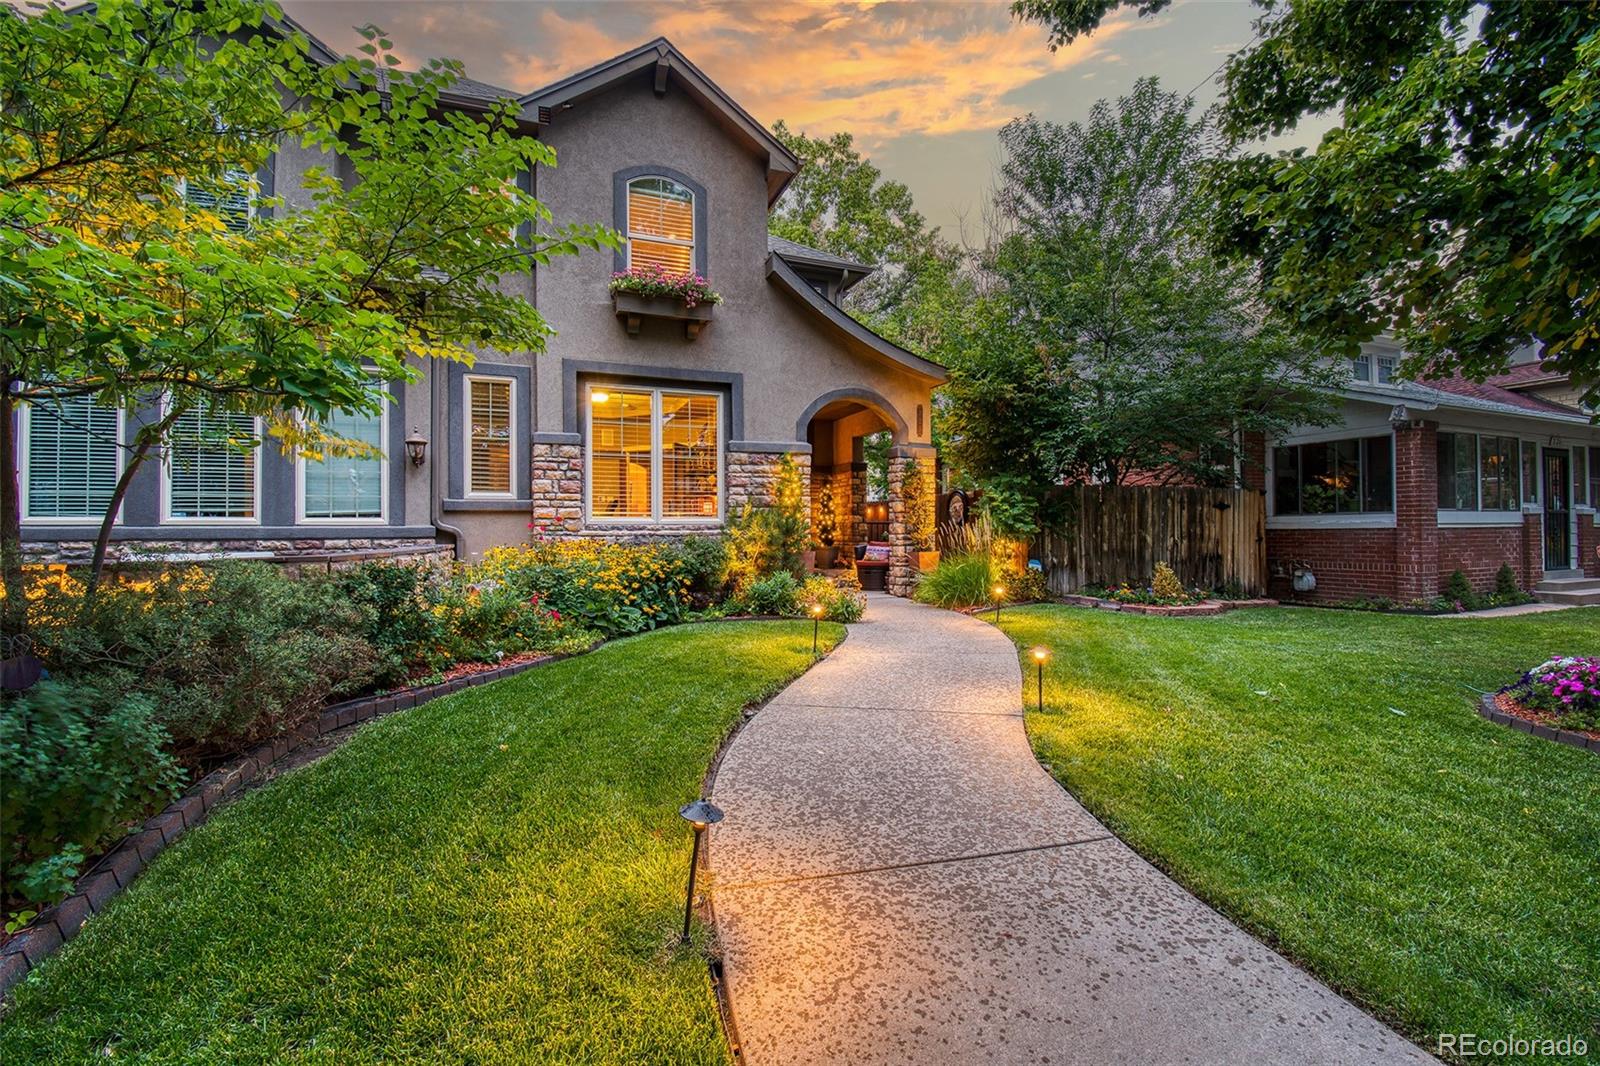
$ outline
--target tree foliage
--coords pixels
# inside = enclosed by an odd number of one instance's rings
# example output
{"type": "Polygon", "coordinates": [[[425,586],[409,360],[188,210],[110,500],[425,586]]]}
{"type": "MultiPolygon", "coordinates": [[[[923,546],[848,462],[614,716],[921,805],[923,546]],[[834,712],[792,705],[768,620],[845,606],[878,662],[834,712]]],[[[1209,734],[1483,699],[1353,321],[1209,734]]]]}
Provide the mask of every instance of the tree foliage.
{"type": "Polygon", "coordinates": [[[1031,116],[1009,123],[1000,134],[1005,161],[995,210],[1004,225],[986,257],[987,294],[972,312],[947,389],[947,430],[962,473],[1043,503],[1062,481],[1096,478],[1114,483],[1137,471],[1210,483],[1231,483],[1244,456],[1241,435],[1326,419],[1329,408],[1314,386],[1333,383],[1332,371],[1313,348],[1265,314],[1253,299],[1247,270],[1215,260],[1198,233],[1205,203],[1197,192],[1197,167],[1205,126],[1190,117],[1190,101],[1162,91],[1148,78],[1115,104],[1101,100],[1084,124],[1057,125],[1031,116]]]}
{"type": "MultiPolygon", "coordinates": [[[[264,415],[283,444],[313,456],[358,447],[319,428],[332,410],[377,411],[383,402],[368,382],[414,378],[417,356],[469,361],[477,349],[540,350],[549,331],[536,309],[502,285],[504,278],[550,258],[612,240],[599,226],[553,226],[546,207],[525,190],[526,174],[555,160],[551,149],[519,131],[511,101],[474,115],[442,106],[440,97],[461,73],[459,63],[432,60],[421,72],[397,73],[390,41],[369,27],[362,57],[318,63],[304,36],[286,26],[275,5],[259,0],[104,0],[93,8],[0,18],[0,398],[8,424],[15,402],[46,404],[86,394],[102,405],[130,408],[164,396],[163,417],[139,426],[102,531],[100,556],[125,484],[184,412],[201,407],[264,415]],[[187,194],[197,187],[246,195],[278,149],[290,145],[322,153],[323,163],[301,176],[307,196],[291,210],[268,197],[245,226],[187,194]]],[[[9,606],[20,602],[17,464],[6,434],[4,544],[9,606]]]]}
{"type": "MultiPolygon", "coordinates": [[[[1293,0],[1263,4],[1255,40],[1230,58],[1225,69],[1220,128],[1235,151],[1256,138],[1293,129],[1302,118],[1338,109],[1340,120],[1314,152],[1242,152],[1218,169],[1218,242],[1223,249],[1259,260],[1262,293],[1305,328],[1353,349],[1382,330],[1393,330],[1411,354],[1408,373],[1459,371],[1478,379],[1501,370],[1516,347],[1541,342],[1551,365],[1585,387],[1589,403],[1600,399],[1600,4],[1515,0],[1484,5],[1465,0],[1406,3],[1293,0]]],[[[1053,47],[1093,30],[1117,0],[1018,0],[1012,11],[1050,27],[1053,47]]],[[[1168,0],[1137,0],[1141,15],[1161,9],[1168,0]]]]}

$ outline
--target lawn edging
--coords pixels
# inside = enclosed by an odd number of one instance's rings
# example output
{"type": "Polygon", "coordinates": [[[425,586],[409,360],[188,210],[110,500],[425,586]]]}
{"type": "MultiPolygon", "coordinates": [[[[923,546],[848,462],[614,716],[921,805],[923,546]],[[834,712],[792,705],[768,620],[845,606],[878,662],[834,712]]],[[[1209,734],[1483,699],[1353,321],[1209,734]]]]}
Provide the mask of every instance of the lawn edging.
{"type": "Polygon", "coordinates": [[[37,966],[78,934],[85,922],[127,888],[159,854],[189,830],[205,822],[213,810],[238,795],[275,765],[335,731],[399,711],[411,709],[462,689],[499,680],[533,668],[592,651],[607,642],[598,641],[582,651],[550,654],[533,660],[487,669],[435,684],[407,688],[330,705],[296,729],[262,743],[199,779],[183,794],[122,839],[76,881],[73,893],[45,910],[0,947],[0,1001],[37,966]]]}
{"type": "Polygon", "coordinates": [[[1489,721],[1505,726],[1520,732],[1565,744],[1600,755],[1600,737],[1589,737],[1584,734],[1531,721],[1525,718],[1507,713],[1499,709],[1495,694],[1485,693],[1479,698],[1478,713],[1489,721]]]}

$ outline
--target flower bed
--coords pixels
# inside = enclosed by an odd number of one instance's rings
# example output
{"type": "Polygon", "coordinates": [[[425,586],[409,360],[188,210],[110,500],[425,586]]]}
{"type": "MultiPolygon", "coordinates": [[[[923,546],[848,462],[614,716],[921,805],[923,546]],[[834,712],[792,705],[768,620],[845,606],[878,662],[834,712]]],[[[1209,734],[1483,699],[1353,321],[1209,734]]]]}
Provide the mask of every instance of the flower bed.
{"type": "Polygon", "coordinates": [[[1600,739],[1600,657],[1570,656],[1553,658],[1531,669],[1515,682],[1495,694],[1495,704],[1504,713],[1562,730],[1600,739]]]}

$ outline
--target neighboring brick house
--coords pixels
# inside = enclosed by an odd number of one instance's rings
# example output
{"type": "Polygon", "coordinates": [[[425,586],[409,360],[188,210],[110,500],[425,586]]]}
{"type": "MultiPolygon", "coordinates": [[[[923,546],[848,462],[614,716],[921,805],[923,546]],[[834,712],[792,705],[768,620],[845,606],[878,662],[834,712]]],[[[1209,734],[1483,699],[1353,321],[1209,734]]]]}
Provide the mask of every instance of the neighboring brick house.
{"type": "MultiPolygon", "coordinates": [[[[864,329],[840,308],[841,298],[871,269],[767,235],[767,213],[800,166],[788,149],[664,39],[658,39],[525,96],[464,79],[445,102],[469,111],[502,96],[518,100],[526,133],[555,147],[560,165],[530,175],[531,189],[562,222],[602,221],[628,236],[624,250],[558,258],[510,281],[557,330],[545,354],[483,351],[474,366],[420,362],[420,381],[387,387],[394,402],[383,418],[341,417],[336,429],[379,445],[385,458],[298,462],[269,446],[251,457],[202,443],[181,446],[135,475],[114,534],[114,551],[272,556],[442,547],[470,559],[491,546],[526,541],[531,523],[542,536],[656,537],[715,530],[743,503],[762,499],[781,457],[792,455],[812,479],[835,479],[839,540],[858,540],[865,478],[861,437],[892,430],[891,497],[909,458],[932,455],[929,411],[944,369],[864,329]],[[638,261],[704,274],[726,300],[703,325],[671,307],[613,305],[609,277],[638,261]],[[407,439],[427,441],[420,465],[408,460],[407,439]]],[[[123,414],[89,408],[25,411],[19,417],[24,539],[34,557],[83,558],[118,471],[128,421],[154,417],[153,405],[123,414]]],[[[304,199],[302,176],[309,165],[339,162],[285,144],[260,181],[291,210],[304,199]]],[[[913,575],[899,510],[894,511],[890,588],[908,592],[913,575]]],[[[313,39],[313,55],[333,55],[313,39]]]]}
{"type": "Polygon", "coordinates": [[[1305,428],[1265,442],[1253,481],[1268,497],[1266,552],[1275,595],[1331,601],[1378,597],[1408,602],[1437,596],[1454,570],[1461,569],[1477,590],[1491,589],[1501,564],[1510,565],[1522,586],[1570,598],[1582,578],[1600,578],[1600,429],[1575,403],[1577,394],[1564,379],[1527,360],[1481,385],[1458,378],[1417,383],[1394,379],[1402,354],[1394,345],[1377,341],[1354,362],[1338,425],[1305,428]],[[1295,590],[1295,576],[1314,579],[1315,590],[1295,590]]]}

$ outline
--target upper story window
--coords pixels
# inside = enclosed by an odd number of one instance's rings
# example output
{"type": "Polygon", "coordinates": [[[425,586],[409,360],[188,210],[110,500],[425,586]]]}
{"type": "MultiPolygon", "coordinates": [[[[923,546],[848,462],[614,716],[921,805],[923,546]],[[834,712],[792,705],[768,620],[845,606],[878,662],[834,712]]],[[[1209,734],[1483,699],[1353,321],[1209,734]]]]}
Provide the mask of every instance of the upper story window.
{"type": "Polygon", "coordinates": [[[101,520],[112,498],[122,467],[120,441],[121,415],[117,409],[98,405],[88,396],[74,396],[57,400],[26,404],[21,406],[21,493],[22,517],[26,520],[78,522],[101,520]]]}
{"type": "Polygon", "coordinates": [[[1394,382],[1399,361],[1399,355],[1394,353],[1363,353],[1350,358],[1351,374],[1354,381],[1364,383],[1389,384],[1394,382]]]}
{"type": "Polygon", "coordinates": [[[258,425],[254,415],[196,407],[183,412],[173,423],[165,458],[165,519],[169,521],[256,521],[258,513],[258,425]]]}
{"type": "Polygon", "coordinates": [[[1392,436],[1388,435],[1276,447],[1273,452],[1274,515],[1317,515],[1351,513],[1384,513],[1392,511],[1394,482],[1392,436]]]}
{"type": "Polygon", "coordinates": [[[588,391],[589,414],[587,471],[589,516],[594,522],[633,521],[714,522],[721,517],[720,486],[722,469],[720,397],[717,393],[594,385],[588,391]]]}
{"type": "Polygon", "coordinates": [[[1516,438],[1465,433],[1441,432],[1437,436],[1437,468],[1438,508],[1446,510],[1489,511],[1515,511],[1520,509],[1521,498],[1519,443],[1516,438]]]}
{"type": "Polygon", "coordinates": [[[694,274],[696,235],[694,193],[687,187],[669,178],[650,176],[633,179],[628,183],[626,232],[628,244],[627,267],[632,268],[658,265],[671,274],[694,274]]]}
{"type": "Polygon", "coordinates": [[[240,169],[230,168],[220,181],[204,181],[186,178],[182,183],[182,194],[185,204],[217,213],[230,233],[244,233],[250,229],[256,208],[256,193],[254,180],[250,174],[240,169]]]}

